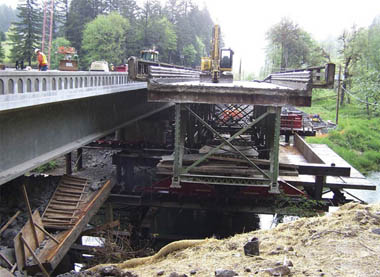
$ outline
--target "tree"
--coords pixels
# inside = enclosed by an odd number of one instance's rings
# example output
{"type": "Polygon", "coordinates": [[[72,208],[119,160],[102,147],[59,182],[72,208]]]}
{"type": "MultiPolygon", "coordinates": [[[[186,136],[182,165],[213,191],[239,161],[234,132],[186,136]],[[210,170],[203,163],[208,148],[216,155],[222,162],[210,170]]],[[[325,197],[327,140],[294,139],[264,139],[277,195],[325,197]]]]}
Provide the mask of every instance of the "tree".
{"type": "Polygon", "coordinates": [[[99,60],[104,60],[110,63],[116,64],[120,64],[124,62],[125,54],[125,41],[126,33],[129,28],[129,21],[117,13],[112,13],[108,15],[100,15],[95,19],[87,24],[83,32],[83,38],[82,47],[84,54],[82,60],[87,67],[92,61],[99,60]]]}
{"type": "Polygon", "coordinates": [[[0,44],[0,62],[2,62],[5,56],[4,52],[1,41],[0,44]]]}
{"type": "MultiPolygon", "coordinates": [[[[339,53],[343,62],[343,81],[342,85],[343,89],[341,95],[340,104],[343,106],[347,88],[351,86],[349,84],[351,81],[353,67],[358,64],[358,63],[362,58],[365,51],[365,46],[368,42],[364,42],[362,38],[366,38],[366,35],[363,36],[364,29],[358,30],[354,25],[350,31],[345,30],[339,38],[342,45],[342,47],[339,53]]],[[[348,102],[351,101],[347,97],[348,102]]]]}
{"type": "Polygon", "coordinates": [[[308,33],[303,30],[295,23],[289,19],[283,18],[280,22],[271,28],[267,33],[267,39],[269,43],[267,50],[267,59],[270,60],[271,70],[272,71],[284,70],[288,68],[298,68],[319,65],[326,59],[326,54],[322,48],[314,41],[308,33]]]}
{"type": "Polygon", "coordinates": [[[156,47],[160,54],[160,60],[168,62],[171,62],[171,57],[172,53],[176,50],[177,44],[177,34],[176,36],[174,25],[170,23],[166,17],[162,17],[154,20],[150,23],[149,29],[151,32],[150,42],[156,47]]]}
{"type": "Polygon", "coordinates": [[[40,43],[41,35],[42,23],[41,10],[36,0],[25,0],[19,4],[17,8],[18,12],[19,21],[13,23],[13,27],[9,37],[11,41],[11,58],[13,61],[20,60],[26,60],[31,67],[32,60],[34,53],[35,48],[39,47],[40,43]]]}
{"type": "Polygon", "coordinates": [[[97,13],[93,10],[93,5],[90,0],[71,0],[70,7],[68,17],[65,28],[66,30],[66,38],[71,42],[72,46],[76,48],[79,54],[81,54],[81,46],[83,34],[83,30],[85,25],[96,17],[97,13]]]}
{"type": "Polygon", "coordinates": [[[183,50],[184,61],[184,65],[187,66],[194,66],[195,62],[196,53],[197,53],[195,48],[192,43],[188,45],[186,45],[183,50]]]}

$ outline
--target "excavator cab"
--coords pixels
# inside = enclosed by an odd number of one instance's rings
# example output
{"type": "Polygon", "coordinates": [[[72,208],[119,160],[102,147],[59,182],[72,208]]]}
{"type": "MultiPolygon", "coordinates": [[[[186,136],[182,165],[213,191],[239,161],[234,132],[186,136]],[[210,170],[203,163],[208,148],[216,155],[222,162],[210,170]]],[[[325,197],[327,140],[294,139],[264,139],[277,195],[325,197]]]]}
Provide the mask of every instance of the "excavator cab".
{"type": "Polygon", "coordinates": [[[233,51],[232,49],[227,49],[223,48],[225,49],[221,49],[220,58],[220,70],[223,71],[232,71],[233,57],[234,52],[233,51]]]}
{"type": "Polygon", "coordinates": [[[159,52],[155,50],[141,50],[141,59],[148,61],[157,62],[158,62],[158,56],[159,52]]]}

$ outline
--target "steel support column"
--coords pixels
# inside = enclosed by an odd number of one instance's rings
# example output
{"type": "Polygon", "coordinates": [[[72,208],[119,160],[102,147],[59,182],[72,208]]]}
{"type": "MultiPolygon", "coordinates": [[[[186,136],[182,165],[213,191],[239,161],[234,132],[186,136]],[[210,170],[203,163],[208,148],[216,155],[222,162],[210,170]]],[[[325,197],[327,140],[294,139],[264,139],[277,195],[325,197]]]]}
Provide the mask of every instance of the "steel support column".
{"type": "Polygon", "coordinates": [[[83,168],[83,150],[82,148],[78,148],[77,151],[77,166],[76,166],[78,171],[82,170],[83,168]]]}
{"type": "Polygon", "coordinates": [[[185,121],[181,122],[184,115],[184,104],[175,103],[175,137],[174,156],[173,175],[171,187],[174,188],[181,188],[180,181],[180,176],[182,168],[182,163],[184,151],[184,145],[186,125],[185,121]]]}
{"type": "Polygon", "coordinates": [[[66,172],[67,175],[71,175],[72,173],[72,167],[71,163],[72,161],[72,157],[71,152],[67,153],[65,156],[66,172]]]}
{"type": "Polygon", "coordinates": [[[272,175],[272,179],[271,186],[269,192],[272,193],[280,193],[279,188],[278,180],[279,172],[279,144],[280,134],[281,112],[281,107],[269,107],[268,110],[269,112],[273,113],[273,136],[270,140],[270,171],[272,175]]]}

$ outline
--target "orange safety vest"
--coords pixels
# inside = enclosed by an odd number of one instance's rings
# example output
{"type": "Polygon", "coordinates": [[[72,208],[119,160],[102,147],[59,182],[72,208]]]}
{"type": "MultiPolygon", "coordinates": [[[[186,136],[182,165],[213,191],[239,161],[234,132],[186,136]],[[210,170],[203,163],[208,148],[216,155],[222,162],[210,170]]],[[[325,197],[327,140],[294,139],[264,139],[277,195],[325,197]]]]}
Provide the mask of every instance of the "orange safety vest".
{"type": "Polygon", "coordinates": [[[48,64],[47,61],[46,55],[44,53],[40,52],[39,53],[37,58],[38,60],[38,62],[40,66],[44,66],[48,64]]]}

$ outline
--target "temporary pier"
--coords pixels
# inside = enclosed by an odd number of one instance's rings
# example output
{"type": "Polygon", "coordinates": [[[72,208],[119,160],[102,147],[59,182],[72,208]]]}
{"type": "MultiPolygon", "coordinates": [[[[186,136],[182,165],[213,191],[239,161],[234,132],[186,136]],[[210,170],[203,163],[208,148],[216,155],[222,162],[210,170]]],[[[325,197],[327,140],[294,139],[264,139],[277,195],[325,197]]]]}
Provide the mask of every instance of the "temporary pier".
{"type": "Polygon", "coordinates": [[[224,83],[204,83],[188,78],[151,78],[148,84],[148,101],[157,102],[168,102],[174,104],[174,150],[173,155],[160,158],[155,155],[150,158],[145,154],[141,155],[121,153],[114,160],[118,168],[119,178],[130,182],[129,188],[133,195],[111,195],[111,198],[127,205],[188,208],[193,209],[215,209],[271,213],[278,212],[275,203],[277,198],[286,195],[298,199],[306,197],[322,201],[325,187],[334,193],[333,199],[324,199],[327,205],[339,204],[346,200],[340,191],[345,188],[375,190],[375,186],[371,185],[361,174],[325,145],[308,145],[301,136],[314,135],[315,132],[293,125],[290,116],[285,123],[281,113],[282,107],[289,105],[297,107],[311,106],[313,88],[332,88],[334,83],[335,64],[328,64],[325,66],[272,74],[263,81],[224,83]],[[138,159],[157,164],[156,174],[162,179],[149,186],[133,187],[133,166],[138,159]],[[286,136],[285,142],[279,142],[282,134],[286,136]],[[218,200],[223,199],[223,205],[217,204],[218,200]]]}

